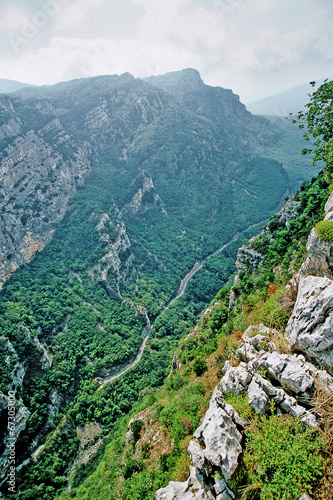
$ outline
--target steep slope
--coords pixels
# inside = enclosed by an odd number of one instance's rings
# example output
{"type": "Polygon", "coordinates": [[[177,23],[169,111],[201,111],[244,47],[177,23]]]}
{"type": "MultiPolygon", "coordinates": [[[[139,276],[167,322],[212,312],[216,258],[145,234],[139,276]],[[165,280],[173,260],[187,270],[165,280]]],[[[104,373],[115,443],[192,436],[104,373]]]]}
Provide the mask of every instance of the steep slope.
{"type": "MultiPolygon", "coordinates": [[[[96,461],[86,465],[82,461],[77,463],[77,473],[73,475],[71,492],[65,492],[61,498],[140,499],[186,500],[213,499],[269,498],[297,500],[303,492],[310,492],[312,498],[330,500],[333,494],[332,465],[332,416],[333,372],[332,359],[323,370],[321,351],[315,357],[310,349],[300,351],[289,332],[296,332],[300,313],[306,309],[315,311],[316,320],[307,314],[302,315],[303,331],[315,336],[319,326],[331,321],[331,301],[326,303],[314,289],[306,298],[303,291],[324,282],[328,293],[332,286],[331,270],[327,262],[332,246],[315,236],[313,230],[308,241],[308,257],[304,264],[306,242],[313,223],[321,218],[327,195],[327,186],[322,176],[303,186],[301,191],[273,218],[262,232],[239,249],[237,262],[238,274],[233,287],[222,289],[203,314],[195,329],[180,342],[168,370],[169,374],[162,388],[148,393],[130,414],[119,421],[116,435],[107,446],[98,468],[85,482],[81,481],[96,465],[96,461]],[[309,299],[318,303],[314,308],[306,303],[309,299]]],[[[331,333],[327,328],[325,334],[327,354],[332,354],[331,333]]],[[[327,218],[332,218],[332,194],[326,206],[327,218]]],[[[312,348],[318,344],[316,336],[312,348]]]]}
{"type": "MultiPolygon", "coordinates": [[[[202,220],[214,220],[223,214],[223,218],[237,218],[243,227],[246,216],[238,206],[252,207],[256,196],[257,214],[274,210],[283,193],[296,188],[302,176],[297,172],[297,179],[286,159],[292,148],[287,142],[290,132],[259,118],[252,117],[231,91],[204,85],[198,73],[192,69],[152,79],[153,85],[133,78],[128,74],[117,77],[102,77],[71,82],[50,87],[22,89],[18,97],[3,97],[1,103],[1,122],[0,135],[2,155],[1,176],[3,184],[2,210],[7,216],[2,222],[1,234],[3,239],[0,276],[4,282],[14,269],[28,260],[42,247],[65,212],[69,197],[81,186],[94,163],[96,172],[107,169],[115,189],[109,197],[124,195],[115,204],[122,206],[135,194],[134,184],[128,186],[138,176],[136,189],[142,189],[139,178],[146,171],[162,193],[155,194],[170,204],[170,197],[174,198],[170,208],[172,215],[179,213],[175,198],[183,197],[186,206],[198,204],[199,192],[205,191],[210,198],[205,203],[206,209],[202,214],[202,220]],[[275,157],[276,151],[290,175],[290,181],[278,164],[268,160],[275,157]],[[229,202],[222,206],[214,200],[218,197],[229,202]],[[178,171],[178,164],[185,166],[184,174],[178,171]],[[206,172],[215,172],[214,177],[207,178],[206,172]],[[217,194],[219,189],[224,189],[224,195],[217,194]],[[269,148],[269,153],[265,155],[262,149],[269,148]],[[178,190],[174,192],[176,176],[178,190]],[[13,242],[8,235],[14,233],[13,242]]],[[[306,173],[308,163],[303,160],[299,168],[306,173]]],[[[253,212],[247,219],[257,222],[259,217],[253,212]]]]}
{"type": "MultiPolygon", "coordinates": [[[[1,253],[3,287],[0,296],[1,326],[1,400],[4,411],[8,402],[8,390],[13,390],[18,418],[13,432],[16,444],[16,465],[24,465],[18,472],[16,498],[51,498],[67,484],[73,461],[79,451],[77,428],[96,422],[93,426],[107,435],[119,417],[127,413],[142,391],[161,385],[175,341],[190,331],[198,315],[233,271],[238,240],[252,235],[262,223],[280,204],[288,190],[293,188],[285,168],[277,161],[259,152],[266,147],[283,146],[285,133],[262,118],[252,117],[231,91],[205,86],[195,70],[186,70],[176,75],[166,76],[168,87],[134,78],[128,74],[80,80],[50,87],[26,88],[14,95],[1,97],[1,125],[2,141],[0,173],[2,184],[1,253]],[[122,377],[100,388],[100,383],[133,362],[150,333],[150,340],[139,363],[122,377]],[[178,300],[171,303],[189,272],[193,277],[178,300]]],[[[5,479],[10,435],[4,433],[1,443],[5,479]]]]}

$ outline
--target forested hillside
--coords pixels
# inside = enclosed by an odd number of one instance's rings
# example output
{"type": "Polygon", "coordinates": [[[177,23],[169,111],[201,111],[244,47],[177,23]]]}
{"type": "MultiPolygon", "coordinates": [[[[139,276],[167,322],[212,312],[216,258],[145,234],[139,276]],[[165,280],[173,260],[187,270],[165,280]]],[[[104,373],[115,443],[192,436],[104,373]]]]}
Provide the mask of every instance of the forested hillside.
{"type": "MultiPolygon", "coordinates": [[[[298,169],[291,160],[301,141],[300,133],[291,123],[285,126],[251,115],[230,90],[205,86],[196,70],[183,71],[144,81],[127,74],[79,80],[50,87],[26,88],[10,96],[0,96],[1,260],[0,270],[3,286],[0,295],[1,408],[6,409],[8,390],[15,391],[17,420],[15,428],[17,475],[17,491],[8,498],[53,498],[75,478],[75,461],[82,451],[78,430],[93,424],[90,440],[99,435],[110,439],[116,422],[146,393],[162,384],[177,341],[191,331],[200,313],[233,273],[236,251],[243,239],[257,233],[262,225],[309,174],[310,166],[306,158],[298,159],[298,169]],[[143,339],[148,334],[149,340],[140,362],[112,383],[101,386],[101,382],[135,359],[143,339]],[[187,274],[197,269],[181,297],[170,305],[187,274]]],[[[2,480],[6,478],[10,438],[6,430],[6,410],[1,415],[2,480]]],[[[102,455],[104,445],[101,438],[91,454],[102,455]]],[[[5,481],[0,488],[7,492],[5,481]]]]}
{"type": "MultiPolygon", "coordinates": [[[[115,500],[220,498],[214,489],[225,480],[222,473],[239,454],[233,448],[234,434],[227,435],[233,423],[230,418],[220,427],[220,409],[217,404],[209,411],[213,390],[224,374],[219,388],[224,388],[224,401],[237,411],[241,419],[243,437],[241,441],[244,453],[235,462],[224,494],[227,499],[275,499],[295,500],[305,491],[314,495],[310,498],[330,500],[333,493],[332,468],[332,404],[333,376],[310,365],[315,382],[308,372],[304,373],[304,356],[293,356],[284,333],[296,302],[297,286],[294,276],[304,262],[307,240],[314,223],[321,219],[328,196],[328,185],[322,174],[306,183],[280,212],[272,217],[263,231],[239,249],[237,261],[238,274],[233,286],[222,288],[205,310],[193,331],[180,341],[166,372],[167,376],[161,389],[150,389],[142,395],[129,414],[119,419],[111,436],[105,440],[106,448],[87,464],[80,462],[70,481],[70,487],[60,498],[115,500]],[[271,399],[275,389],[279,396],[268,401],[263,391],[250,392],[248,374],[243,370],[250,361],[252,371],[258,371],[255,380],[267,384],[271,399]],[[202,436],[211,434],[203,447],[208,458],[200,463],[190,444],[204,418],[202,436]],[[183,482],[188,478],[190,465],[196,465],[196,473],[191,472],[189,482],[183,482]],[[252,360],[261,357],[266,361],[257,367],[252,360]],[[277,375],[287,361],[288,365],[284,375],[277,375]],[[282,386],[288,394],[281,405],[282,386]],[[304,425],[304,421],[317,426],[316,430],[304,425]]],[[[312,270],[307,269],[307,274],[318,276],[329,273],[323,256],[312,261],[312,270]]]]}

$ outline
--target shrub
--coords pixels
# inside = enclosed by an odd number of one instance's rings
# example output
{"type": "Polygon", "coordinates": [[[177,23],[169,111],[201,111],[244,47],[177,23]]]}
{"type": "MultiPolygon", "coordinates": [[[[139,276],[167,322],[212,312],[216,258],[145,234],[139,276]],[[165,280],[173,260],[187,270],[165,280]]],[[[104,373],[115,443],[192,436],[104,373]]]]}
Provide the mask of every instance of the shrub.
{"type": "Polygon", "coordinates": [[[132,422],[130,426],[132,433],[133,431],[134,442],[136,442],[140,439],[141,435],[141,432],[144,427],[144,422],[141,420],[135,420],[137,421],[132,422]]]}
{"type": "Polygon", "coordinates": [[[332,243],[333,243],[333,221],[328,220],[325,220],[318,222],[315,227],[315,231],[319,238],[323,239],[332,243]]]}
{"type": "Polygon", "coordinates": [[[198,376],[200,376],[207,371],[207,366],[206,362],[202,359],[201,358],[197,358],[194,362],[193,365],[193,369],[194,373],[198,376]]]}
{"type": "Polygon", "coordinates": [[[253,410],[251,406],[250,406],[248,402],[248,398],[247,394],[244,393],[239,395],[229,392],[224,395],[224,400],[225,398],[226,403],[232,405],[233,407],[238,413],[242,419],[246,421],[247,420],[253,415],[253,410]]]}
{"type": "Polygon", "coordinates": [[[251,485],[246,489],[250,490],[257,487],[260,500],[269,500],[273,498],[277,500],[292,500],[299,497],[305,491],[311,491],[311,485],[317,477],[321,475],[324,468],[324,459],[319,454],[323,444],[322,440],[314,429],[305,426],[303,422],[288,415],[278,415],[269,417],[265,416],[260,418],[256,416],[253,420],[251,425],[246,432],[247,444],[243,460],[251,485]]]}

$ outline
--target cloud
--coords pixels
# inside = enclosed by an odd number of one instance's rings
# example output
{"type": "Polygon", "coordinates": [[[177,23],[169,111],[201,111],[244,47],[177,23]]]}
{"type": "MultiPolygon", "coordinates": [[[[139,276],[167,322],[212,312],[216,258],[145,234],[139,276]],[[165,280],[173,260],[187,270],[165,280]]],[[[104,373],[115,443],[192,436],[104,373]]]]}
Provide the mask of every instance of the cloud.
{"type": "Polygon", "coordinates": [[[214,0],[97,0],[34,0],[29,3],[29,9],[24,8],[25,0],[6,1],[0,8],[0,32],[7,32],[7,41],[0,50],[0,60],[1,76],[33,83],[51,83],[75,77],[120,73],[127,71],[139,77],[190,67],[198,68],[207,83],[232,88],[247,101],[288,89],[305,81],[333,74],[333,39],[332,26],[333,6],[331,0],[214,0]]]}

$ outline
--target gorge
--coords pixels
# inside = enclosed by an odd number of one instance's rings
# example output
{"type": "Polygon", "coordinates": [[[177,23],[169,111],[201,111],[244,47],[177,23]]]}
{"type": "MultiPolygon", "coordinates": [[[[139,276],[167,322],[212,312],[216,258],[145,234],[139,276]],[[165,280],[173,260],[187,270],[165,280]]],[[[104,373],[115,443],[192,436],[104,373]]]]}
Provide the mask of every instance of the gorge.
{"type": "MultiPolygon", "coordinates": [[[[303,181],[316,173],[309,160],[301,155],[302,133],[292,123],[251,115],[231,90],[205,85],[197,71],[188,69],[140,80],[128,74],[81,79],[48,87],[26,87],[14,93],[0,96],[0,200],[1,278],[0,309],[3,320],[0,326],[1,386],[1,492],[9,498],[50,498],[86,494],[77,486],[96,469],[108,444],[134,406],[154,395],[175,363],[172,356],[179,343],[191,338],[199,317],[218,292],[224,306],[201,316],[209,321],[213,314],[218,330],[228,323],[227,292],[218,291],[232,284],[238,247],[243,240],[253,237],[303,181]],[[12,495],[6,488],[10,439],[6,427],[8,391],[15,393],[17,419],[15,430],[17,491],[12,495]],[[93,428],[85,446],[78,436],[93,428]]],[[[311,191],[318,215],[322,186],[301,188],[303,193],[311,191]]],[[[141,470],[126,458],[125,481],[141,470]]],[[[205,362],[198,352],[192,357],[199,373],[205,362]]],[[[136,497],[132,493],[118,498],[148,498],[145,493],[136,497]]]]}

